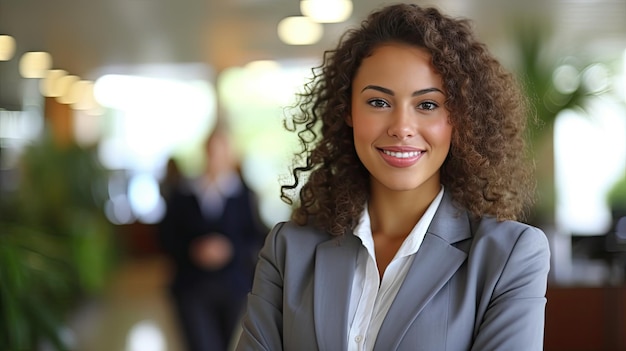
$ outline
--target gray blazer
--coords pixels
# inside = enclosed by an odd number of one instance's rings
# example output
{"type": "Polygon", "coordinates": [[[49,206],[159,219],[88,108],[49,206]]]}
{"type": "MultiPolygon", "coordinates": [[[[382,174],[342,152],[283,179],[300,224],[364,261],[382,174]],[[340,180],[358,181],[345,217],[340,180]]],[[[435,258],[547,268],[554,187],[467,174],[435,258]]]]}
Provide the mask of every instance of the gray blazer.
{"type": "MultiPolygon", "coordinates": [[[[423,242],[394,301],[391,306],[376,339],[374,351],[401,350],[508,350],[542,350],[547,281],[550,254],[546,235],[539,229],[514,221],[499,222],[489,217],[473,221],[467,212],[454,206],[449,195],[445,196],[427,232],[423,242]]],[[[268,236],[259,257],[253,286],[242,325],[242,333],[237,346],[237,351],[250,350],[317,350],[338,351],[347,350],[349,298],[360,240],[350,233],[336,238],[322,231],[287,222],[276,225],[268,236]]]]}

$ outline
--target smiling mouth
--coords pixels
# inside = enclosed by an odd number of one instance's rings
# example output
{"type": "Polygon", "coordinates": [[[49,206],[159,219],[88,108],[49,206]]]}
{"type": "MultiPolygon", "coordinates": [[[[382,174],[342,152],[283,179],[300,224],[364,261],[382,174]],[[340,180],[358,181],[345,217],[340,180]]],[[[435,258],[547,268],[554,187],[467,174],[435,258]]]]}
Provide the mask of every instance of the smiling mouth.
{"type": "Polygon", "coordinates": [[[392,157],[404,159],[409,158],[414,158],[418,156],[423,152],[421,151],[417,151],[401,152],[397,152],[385,150],[382,150],[383,153],[387,155],[392,157]]]}

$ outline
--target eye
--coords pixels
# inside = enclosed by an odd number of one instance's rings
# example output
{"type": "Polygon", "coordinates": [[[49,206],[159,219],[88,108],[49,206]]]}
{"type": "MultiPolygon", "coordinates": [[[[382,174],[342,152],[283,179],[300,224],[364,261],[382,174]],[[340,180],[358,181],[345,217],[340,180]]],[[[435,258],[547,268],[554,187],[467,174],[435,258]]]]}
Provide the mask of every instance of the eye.
{"type": "Polygon", "coordinates": [[[366,102],[371,106],[377,108],[382,108],[391,106],[385,101],[386,100],[381,99],[371,99],[366,102]]]}
{"type": "Polygon", "coordinates": [[[419,108],[417,109],[428,110],[433,110],[437,108],[438,106],[439,105],[434,102],[430,101],[426,101],[419,103],[417,107],[419,108]]]}

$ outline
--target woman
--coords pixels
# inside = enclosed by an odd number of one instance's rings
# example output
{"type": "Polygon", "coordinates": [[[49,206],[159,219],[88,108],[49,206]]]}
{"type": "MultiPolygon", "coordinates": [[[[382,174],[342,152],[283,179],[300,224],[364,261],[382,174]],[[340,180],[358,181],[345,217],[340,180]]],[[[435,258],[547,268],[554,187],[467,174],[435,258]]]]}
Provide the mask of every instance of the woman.
{"type": "Polygon", "coordinates": [[[512,78],[475,38],[467,21],[450,18],[431,8],[398,3],[371,14],[359,27],[346,33],[335,50],[328,52],[300,100],[299,113],[291,121],[304,146],[301,156],[307,163],[293,168],[294,183],[282,187],[284,200],[291,201],[290,195],[303,181],[291,221],[275,225],[262,248],[237,350],[542,350],[549,248],[543,231],[517,221],[533,200],[532,170],[525,159],[524,131],[527,114],[525,103],[512,78]]]}

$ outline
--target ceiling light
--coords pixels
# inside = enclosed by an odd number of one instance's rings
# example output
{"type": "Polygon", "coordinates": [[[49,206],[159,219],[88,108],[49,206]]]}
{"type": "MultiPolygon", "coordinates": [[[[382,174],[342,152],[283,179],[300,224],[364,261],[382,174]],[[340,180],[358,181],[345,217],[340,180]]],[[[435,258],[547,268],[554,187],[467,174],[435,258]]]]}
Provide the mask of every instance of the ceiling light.
{"type": "Polygon", "coordinates": [[[6,61],[10,60],[13,56],[15,51],[15,42],[14,38],[8,35],[0,35],[0,61],[6,61]]]}
{"type": "Polygon", "coordinates": [[[79,81],[72,86],[73,91],[73,95],[72,108],[76,110],[90,110],[96,107],[97,103],[94,96],[94,83],[91,81],[79,81]]]}
{"type": "Polygon", "coordinates": [[[70,87],[68,91],[61,97],[59,102],[66,104],[72,105],[74,108],[78,102],[82,100],[84,95],[89,92],[90,87],[91,85],[91,92],[94,91],[92,87],[93,83],[89,81],[85,80],[80,80],[74,82],[70,87]]]}
{"type": "Polygon", "coordinates": [[[271,60],[255,60],[257,61],[252,61],[246,64],[244,68],[247,69],[255,71],[274,71],[280,69],[280,65],[277,61],[271,60]]]}
{"type": "Polygon", "coordinates": [[[323,28],[320,24],[313,21],[309,18],[304,16],[294,16],[290,17],[287,17],[280,21],[277,29],[279,38],[285,43],[291,45],[308,45],[313,44],[319,41],[323,34],[323,28]]]}
{"type": "Polygon", "coordinates": [[[57,69],[47,71],[46,75],[40,82],[40,91],[43,96],[48,97],[58,97],[64,94],[64,89],[68,88],[59,83],[63,77],[67,76],[68,72],[58,69],[57,69]]]}
{"type": "Polygon", "coordinates": [[[52,59],[50,54],[46,52],[27,52],[22,55],[19,64],[19,71],[23,78],[43,78],[52,65],[52,59]]]}
{"type": "Polygon", "coordinates": [[[55,89],[57,89],[59,95],[56,98],[57,102],[64,104],[68,104],[71,103],[71,91],[74,84],[80,80],[79,76],[73,75],[66,75],[58,79],[55,89]]]}
{"type": "Polygon", "coordinates": [[[320,23],[336,23],[346,21],[351,16],[353,8],[352,0],[302,0],[300,3],[300,9],[303,15],[309,17],[314,21],[320,23]]]}

